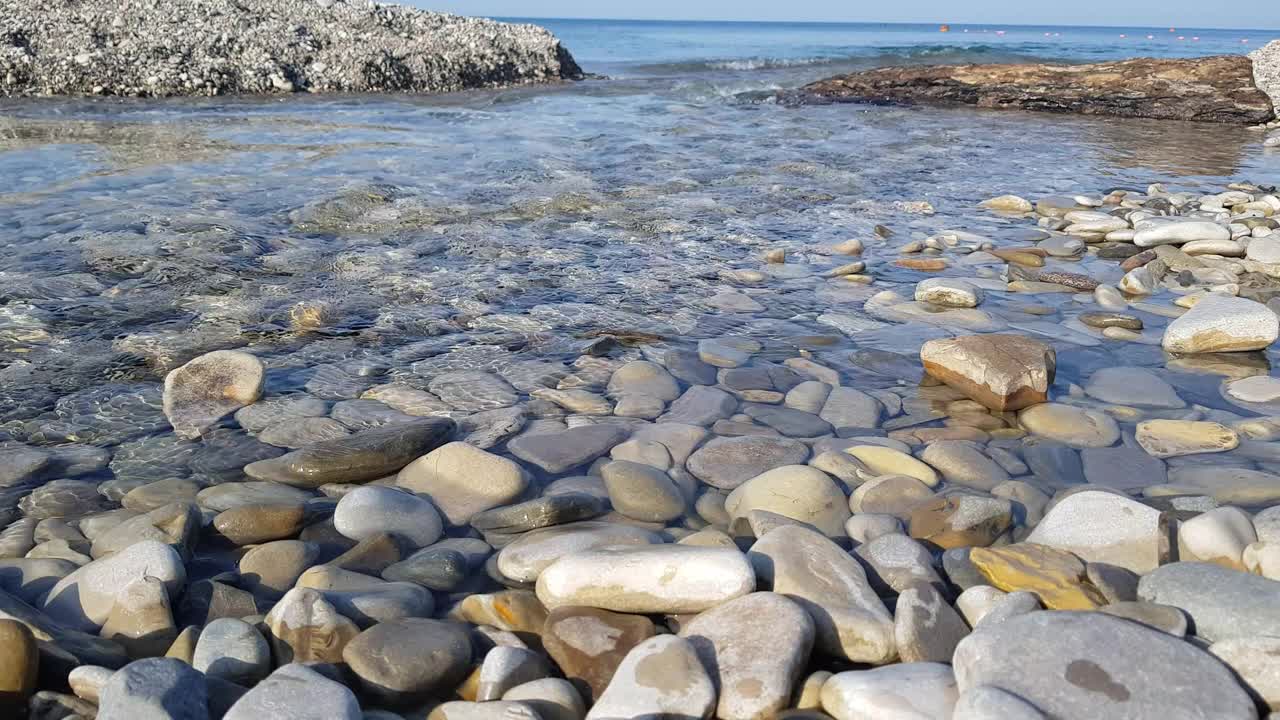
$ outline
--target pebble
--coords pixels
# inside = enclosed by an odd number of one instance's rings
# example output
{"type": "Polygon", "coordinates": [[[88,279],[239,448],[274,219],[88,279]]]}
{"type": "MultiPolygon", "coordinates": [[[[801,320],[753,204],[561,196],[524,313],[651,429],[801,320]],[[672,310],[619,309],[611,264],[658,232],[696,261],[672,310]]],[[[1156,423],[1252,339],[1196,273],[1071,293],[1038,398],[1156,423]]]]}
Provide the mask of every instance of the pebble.
{"type": "Polygon", "coordinates": [[[1156,458],[1168,458],[1207,453],[1220,453],[1235,449],[1240,443],[1239,434],[1234,430],[1219,423],[1203,421],[1157,419],[1144,421],[1137,425],[1135,436],[1138,443],[1147,453],[1156,458]]]}
{"type": "Polygon", "coordinates": [[[269,717],[275,720],[361,720],[362,714],[356,697],[346,686],[330,679],[310,667],[296,663],[282,665],[233,704],[224,716],[222,720],[262,720],[269,717]]]}
{"type": "Polygon", "coordinates": [[[1067,551],[1090,563],[1103,563],[1124,568],[1140,574],[1154,570],[1167,555],[1167,544],[1158,510],[1116,493],[1092,490],[1073,493],[1053,506],[1027,538],[1027,542],[1067,551]]]}
{"type": "Polygon", "coordinates": [[[585,425],[558,432],[532,435],[525,434],[507,443],[509,451],[520,459],[537,466],[549,473],[559,474],[588,463],[606,454],[616,445],[627,439],[629,432],[624,426],[607,425],[585,425]]]}
{"type": "Polygon", "coordinates": [[[1086,325],[1100,329],[1113,328],[1118,328],[1136,331],[1142,330],[1144,326],[1142,320],[1138,317],[1122,313],[1106,312],[1087,312],[1079,314],[1078,319],[1086,325]]]}
{"type": "Polygon", "coordinates": [[[310,588],[295,588],[289,590],[271,609],[263,622],[269,630],[269,639],[273,654],[278,664],[296,663],[337,663],[342,661],[342,651],[349,642],[360,633],[359,628],[327,602],[321,592],[310,588]]]}
{"type": "Polygon", "coordinates": [[[689,641],[674,635],[660,635],[643,641],[633,648],[618,667],[606,690],[602,693],[586,716],[587,720],[608,720],[614,718],[653,717],[709,717],[716,706],[716,688],[689,641]]]}
{"type": "Polygon", "coordinates": [[[423,701],[438,693],[454,688],[465,676],[472,658],[472,646],[465,627],[452,622],[411,617],[383,622],[366,630],[346,644],[341,655],[366,694],[383,702],[396,706],[423,701]]]}
{"type": "Polygon", "coordinates": [[[679,613],[700,612],[755,590],[755,576],[745,556],[737,550],[679,545],[646,545],[633,547],[585,550],[562,556],[543,570],[537,578],[537,596],[548,609],[569,605],[581,605],[622,612],[645,613],[679,613]]]}
{"type": "Polygon", "coordinates": [[[170,596],[177,595],[185,584],[186,574],[182,559],[170,546],[155,540],[146,540],[129,547],[113,556],[91,562],[60,580],[50,591],[42,609],[52,618],[68,627],[88,632],[96,632],[106,620],[117,598],[131,581],[145,577],[154,577],[163,583],[170,596]]]}
{"type": "Polygon", "coordinates": [[[987,334],[930,340],[920,349],[920,357],[926,372],[989,408],[1002,411],[1015,410],[1046,401],[1056,371],[1056,356],[1052,348],[1045,343],[1018,335],[987,334]]]}
{"type": "Polygon", "coordinates": [[[984,296],[982,289],[969,282],[963,280],[947,278],[930,278],[919,282],[916,286],[914,296],[916,301],[945,307],[960,308],[973,308],[982,303],[984,296]]]}
{"type": "Polygon", "coordinates": [[[279,597],[288,591],[305,571],[319,561],[320,549],[316,544],[295,540],[280,540],[259,545],[249,550],[240,560],[238,570],[246,588],[257,595],[269,598],[279,597]]]}
{"type": "Polygon", "coordinates": [[[585,521],[536,530],[524,534],[498,552],[497,567],[504,576],[520,582],[534,582],[546,568],[561,557],[582,551],[609,546],[656,544],[663,542],[659,536],[648,530],[623,524],[598,521],[585,521]]]}
{"type": "Polygon", "coordinates": [[[1248,299],[1215,294],[1209,294],[1183,315],[1173,320],[1165,330],[1162,341],[1163,348],[1170,353],[1216,353],[1250,351],[1269,347],[1280,335],[1280,318],[1265,305],[1248,299]]]}
{"type": "Polygon", "coordinates": [[[242,546],[256,544],[295,536],[302,530],[306,515],[305,505],[297,504],[258,504],[254,505],[243,505],[226,510],[215,516],[213,524],[220,534],[235,545],[242,546]]]}
{"type": "Polygon", "coordinates": [[[914,662],[873,669],[837,673],[827,680],[821,690],[821,702],[823,710],[836,720],[950,720],[959,694],[956,679],[949,665],[933,662],[914,662]]]}
{"type": "Polygon", "coordinates": [[[953,658],[954,675],[962,693],[979,686],[992,686],[1024,699],[1039,709],[1048,717],[1075,720],[1124,716],[1139,708],[1143,717],[1178,717],[1183,715],[1243,720],[1257,715],[1251,699],[1230,676],[1230,672],[1205,651],[1162,632],[1101,613],[1073,612],[1035,612],[981,627],[960,643],[953,658]]]}
{"type": "Polygon", "coordinates": [[[1033,705],[1015,695],[993,686],[985,685],[977,685],[960,694],[951,720],[1044,720],[1044,715],[1033,705]]]}
{"type": "Polygon", "coordinates": [[[263,393],[265,367],[259,359],[247,353],[231,350],[221,350],[205,354],[168,373],[165,378],[163,389],[163,410],[178,436],[187,439],[198,437],[211,428],[224,417],[257,401],[263,393]]]}
{"type": "Polygon", "coordinates": [[[463,442],[451,442],[438,448],[409,464],[398,474],[396,482],[398,486],[430,497],[432,502],[443,514],[450,525],[463,526],[477,513],[510,503],[522,494],[528,483],[527,473],[516,463],[463,442]]]}
{"type": "Polygon", "coordinates": [[[1178,524],[1177,539],[1179,560],[1185,562],[1199,561],[1216,563],[1232,569],[1245,570],[1243,557],[1246,548],[1259,539],[1249,515],[1237,507],[1220,507],[1208,511],[1178,524]]]}
{"type": "Polygon", "coordinates": [[[763,510],[775,513],[812,526],[830,537],[844,536],[844,523],[849,519],[850,513],[844,494],[828,475],[812,467],[800,465],[792,465],[772,469],[745,482],[730,493],[725,502],[725,508],[731,519],[744,517],[753,510],[763,510]]]}
{"type": "Polygon", "coordinates": [[[129,582],[117,595],[100,632],[100,636],[119,642],[131,656],[136,658],[160,656],[170,646],[177,634],[168,594],[164,584],[152,577],[142,577],[129,582]]]}
{"type": "Polygon", "coordinates": [[[116,672],[102,689],[97,717],[104,720],[207,720],[208,716],[206,683],[202,674],[183,662],[167,658],[147,658],[132,662],[116,672]]]}
{"type": "Polygon", "coordinates": [[[932,443],[926,447],[920,458],[941,473],[942,477],[949,483],[986,491],[1009,479],[1008,473],[998,464],[969,442],[953,440],[941,440],[932,443]]]}
{"type": "Polygon", "coordinates": [[[333,482],[356,483],[388,476],[447,441],[456,428],[455,422],[446,418],[428,418],[409,423],[393,424],[361,431],[346,437],[317,443],[275,458],[253,462],[244,467],[244,473],[255,480],[270,481],[303,488],[316,488],[333,482]]]}
{"type": "Polygon", "coordinates": [[[1013,525],[1013,504],[1008,500],[963,494],[931,499],[911,507],[908,522],[908,532],[911,537],[922,540],[944,549],[963,547],[984,547],[990,545],[1013,525]]]}
{"type": "Polygon", "coordinates": [[[1209,646],[1208,651],[1228,666],[1266,707],[1272,711],[1280,710],[1280,669],[1274,660],[1280,652],[1280,637],[1242,637],[1216,642],[1209,646]]]}
{"type": "Polygon", "coordinates": [[[271,657],[267,642],[254,626],[236,618],[221,618],[212,621],[202,629],[194,651],[192,666],[209,677],[215,677],[245,686],[250,688],[268,675],[271,669],[271,657]]]}
{"type": "Polygon", "coordinates": [[[929,487],[935,487],[940,481],[940,476],[936,470],[925,463],[896,448],[873,445],[855,445],[843,451],[864,464],[869,470],[877,475],[905,475],[915,478],[929,487]]]}
{"type": "Polygon", "coordinates": [[[1084,563],[1069,552],[1033,543],[1018,544],[991,548],[971,548],[969,556],[971,561],[993,586],[1007,592],[1026,591],[1036,594],[1047,608],[1057,610],[1092,610],[1104,604],[1105,600],[1097,590],[1087,583],[1084,563]]]}
{"type": "Polygon", "coordinates": [[[1130,367],[1110,367],[1099,369],[1091,375],[1084,388],[1088,395],[1106,403],[1136,407],[1175,409],[1185,407],[1186,403],[1178,395],[1172,386],[1153,372],[1144,368],[1130,367]]]}
{"type": "Polygon", "coordinates": [[[603,693],[622,661],[632,649],[655,634],[654,622],[642,616],[617,613],[595,608],[575,606],[566,606],[550,611],[541,634],[543,643],[548,653],[568,679],[573,681],[588,702],[592,702],[603,693]]]}
{"type": "Polygon", "coordinates": [[[749,557],[757,575],[765,586],[800,603],[814,622],[816,648],[827,654],[855,662],[881,664],[892,661],[896,656],[893,619],[871,587],[866,572],[859,562],[822,534],[799,526],[784,526],[771,531],[751,547],[749,557]]]}
{"type": "Polygon", "coordinates": [[[802,442],[788,438],[761,436],[746,436],[734,438],[714,438],[688,456],[687,467],[692,475],[710,486],[726,490],[733,490],[750,479],[775,468],[803,463],[810,455],[809,448],[802,442]]]}
{"type": "Polygon", "coordinates": [[[1138,247],[1151,247],[1168,244],[1176,245],[1198,240],[1219,241],[1232,239],[1230,229],[1213,222],[1190,220],[1178,220],[1143,223],[1136,226],[1136,232],[1133,241],[1138,247]]]}
{"type": "Polygon", "coordinates": [[[666,473],[650,466],[632,462],[615,460],[602,467],[600,472],[609,491],[610,502],[616,511],[633,519],[650,522],[666,522],[682,516],[685,509],[685,499],[680,490],[666,473]]]}
{"type": "Polygon", "coordinates": [[[441,537],[443,524],[439,513],[431,502],[399,489],[380,486],[364,486],[356,489],[344,496],[338,503],[334,513],[334,523],[337,530],[344,536],[357,541],[368,539],[381,533],[389,533],[403,539],[415,547],[423,547],[431,544],[441,537]]]}
{"type": "Polygon", "coordinates": [[[1022,410],[1018,415],[1018,424],[1033,434],[1074,447],[1109,447],[1120,439],[1120,430],[1115,420],[1101,412],[1059,403],[1042,403],[1022,410]]]}
{"type": "Polygon", "coordinates": [[[22,717],[27,708],[27,701],[36,690],[40,659],[36,638],[26,625],[14,619],[4,618],[0,620],[0,710],[10,717],[22,717]]]}
{"type": "Polygon", "coordinates": [[[937,590],[927,583],[916,583],[899,594],[894,612],[895,624],[895,639],[900,661],[904,663],[927,662],[949,663],[956,646],[970,631],[965,621],[937,590]]]}
{"type": "Polygon", "coordinates": [[[1167,477],[1165,463],[1139,448],[1122,445],[1109,448],[1085,448],[1080,451],[1084,480],[1094,485],[1128,491],[1166,483],[1167,477]]]}

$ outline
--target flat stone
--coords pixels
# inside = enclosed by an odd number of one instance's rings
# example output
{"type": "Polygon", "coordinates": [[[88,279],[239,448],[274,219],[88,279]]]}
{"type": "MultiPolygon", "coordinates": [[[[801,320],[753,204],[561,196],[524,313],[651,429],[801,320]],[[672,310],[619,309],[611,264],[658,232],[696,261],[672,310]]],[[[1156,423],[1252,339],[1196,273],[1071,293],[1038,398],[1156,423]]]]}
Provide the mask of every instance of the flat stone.
{"type": "Polygon", "coordinates": [[[975,308],[985,299],[982,289],[964,280],[949,278],[928,278],[917,283],[914,295],[916,301],[945,307],[962,308],[975,308]]]}
{"type": "Polygon", "coordinates": [[[956,678],[962,693],[978,686],[994,686],[1030,702],[1048,717],[1072,720],[1128,716],[1150,718],[1189,716],[1248,719],[1257,717],[1253,702],[1225,668],[1209,654],[1180,639],[1142,625],[1101,613],[1079,612],[1035,612],[981,627],[960,643],[952,660],[956,678]]]}
{"type": "Polygon", "coordinates": [[[146,540],[133,545],[110,557],[93,561],[60,580],[50,591],[43,608],[50,617],[68,627],[88,632],[96,632],[106,620],[117,597],[133,580],[145,577],[154,577],[161,581],[171,596],[178,594],[185,583],[186,573],[181,557],[170,546],[155,540],[146,540]]]}
{"type": "Polygon", "coordinates": [[[940,472],[945,480],[950,483],[980,490],[989,490],[1001,483],[1009,480],[1009,474],[1001,466],[981,452],[974,444],[963,441],[942,440],[931,443],[921,455],[921,459],[940,472]]]}
{"type": "Polygon", "coordinates": [[[1156,458],[1166,458],[1197,454],[1227,452],[1239,446],[1240,438],[1236,431],[1219,423],[1201,421],[1156,419],[1138,423],[1136,430],[1136,441],[1147,453],[1156,458]]]}
{"type": "Polygon", "coordinates": [[[363,574],[331,566],[316,566],[302,573],[296,583],[296,587],[310,588],[322,591],[326,600],[339,612],[363,628],[407,617],[425,617],[430,615],[434,607],[431,592],[417,585],[400,582],[388,582],[363,574]]]}
{"type": "Polygon", "coordinates": [[[335,527],[344,536],[357,541],[385,532],[401,538],[416,547],[424,547],[433,543],[441,536],[443,525],[440,516],[432,502],[400,489],[380,486],[364,486],[351,491],[339,501],[334,514],[335,527]]]}
{"type": "Polygon", "coordinates": [[[762,436],[746,436],[734,438],[714,438],[688,456],[687,467],[691,474],[711,486],[726,490],[733,490],[750,479],[775,468],[803,463],[809,456],[809,448],[799,441],[787,438],[762,436]]]}
{"type": "Polygon", "coordinates": [[[205,720],[209,718],[207,703],[207,690],[203,675],[184,662],[168,658],[148,658],[135,661],[116,672],[101,690],[98,717],[104,720],[205,720]]]}
{"type": "Polygon", "coordinates": [[[970,559],[991,585],[1007,592],[1026,591],[1036,594],[1047,608],[1056,610],[1095,609],[1106,602],[1100,593],[1087,582],[1084,563],[1070,553],[1043,545],[1028,543],[991,548],[973,548],[970,552],[970,559]]]}
{"type": "Polygon", "coordinates": [[[302,573],[319,561],[320,549],[316,544],[295,540],[281,540],[266,543],[253,548],[241,558],[238,568],[246,589],[268,598],[276,598],[287,592],[302,573]]]}
{"type": "Polygon", "coordinates": [[[610,501],[615,511],[634,519],[649,522],[667,522],[680,517],[685,511],[685,498],[681,491],[666,473],[650,466],[632,462],[615,460],[603,466],[600,472],[609,491],[610,501]]]}
{"type": "Polygon", "coordinates": [[[664,357],[664,364],[669,372],[675,377],[692,385],[712,385],[716,383],[717,374],[716,367],[703,362],[695,352],[673,348],[668,350],[664,357]]]}
{"type": "Polygon", "coordinates": [[[476,412],[508,407],[517,404],[519,396],[515,389],[503,379],[492,373],[481,371],[455,371],[435,375],[428,385],[428,390],[449,405],[457,409],[476,412]]]}
{"type": "Polygon", "coordinates": [[[449,611],[448,618],[479,625],[488,625],[498,629],[515,633],[541,633],[549,613],[534,592],[526,590],[506,590],[494,593],[469,595],[449,611]]]}
{"type": "Polygon", "coordinates": [[[193,503],[202,486],[189,479],[171,478],[153,482],[134,488],[125,494],[120,501],[125,508],[139,513],[145,513],[172,503],[193,503]]]}
{"type": "Polygon", "coordinates": [[[1172,353],[1213,353],[1250,351],[1269,347],[1280,335],[1280,318],[1265,305],[1251,300],[1212,293],[1202,299],[1186,313],[1175,319],[1166,327],[1162,342],[1163,349],[1172,353]]]}
{"type": "Polygon", "coordinates": [[[456,429],[455,423],[447,418],[432,417],[409,423],[393,424],[361,431],[347,437],[322,442],[270,459],[251,463],[244,468],[245,474],[256,480],[270,481],[305,488],[316,488],[329,483],[358,483],[391,475],[409,463],[446,442],[456,429]]]}
{"type": "Polygon", "coordinates": [[[1187,617],[1178,609],[1170,606],[1138,601],[1113,602],[1100,608],[1100,612],[1134,621],[1177,637],[1185,637],[1189,628],[1187,617]]]}
{"type": "Polygon", "coordinates": [[[614,718],[662,717],[683,717],[702,718],[709,717],[716,706],[716,688],[689,641],[675,635],[660,635],[643,641],[634,647],[618,667],[607,689],[602,693],[586,716],[586,720],[608,720],[614,718]]]}
{"type": "Polygon", "coordinates": [[[751,353],[734,343],[713,339],[698,341],[698,351],[699,359],[710,365],[721,368],[732,368],[742,366],[750,360],[751,353]]]}
{"type": "Polygon", "coordinates": [[[838,430],[845,428],[875,428],[879,426],[881,416],[883,412],[883,407],[879,400],[859,390],[846,387],[836,387],[831,389],[821,410],[817,415],[838,430]]]}
{"type": "MultiPolygon", "coordinates": [[[[524,702],[499,700],[486,702],[450,701],[438,705],[426,716],[427,720],[545,720],[532,704],[524,702]]],[[[369,714],[365,712],[365,720],[379,720],[369,718],[369,714]]]]}
{"type": "Polygon", "coordinates": [[[1103,402],[1134,407],[1167,408],[1182,408],[1186,404],[1177,394],[1174,388],[1154,373],[1144,368],[1128,367],[1111,367],[1098,369],[1090,378],[1084,389],[1087,394],[1103,402]]]}
{"type": "Polygon", "coordinates": [[[630,433],[626,427],[609,424],[581,426],[558,432],[532,435],[523,435],[509,442],[508,449],[517,457],[541,468],[549,473],[558,474],[588,463],[606,454],[616,445],[626,440],[630,433]]]}
{"type": "Polygon", "coordinates": [[[1056,356],[1052,348],[1045,343],[1018,335],[986,334],[929,340],[921,349],[920,356],[926,372],[989,408],[1002,411],[1015,410],[1046,401],[1056,373],[1056,356]]]}
{"type": "Polygon", "coordinates": [[[814,623],[800,606],[780,594],[758,592],[730,601],[700,614],[680,628],[680,636],[690,641],[707,671],[716,679],[720,692],[715,716],[727,720],[752,720],[773,715],[790,704],[793,688],[807,663],[814,638],[814,623]]]}
{"type": "Polygon", "coordinates": [[[262,394],[266,368],[259,359],[247,353],[231,350],[221,350],[205,354],[169,372],[164,381],[163,410],[178,436],[187,439],[198,437],[224,417],[258,400],[262,394]]]}
{"type": "Polygon", "coordinates": [[[211,486],[199,492],[196,501],[199,506],[214,512],[222,512],[236,507],[261,504],[300,505],[312,498],[315,494],[306,490],[272,482],[234,482],[211,486]]]}
{"type": "Polygon", "coordinates": [[[1091,490],[1074,493],[1054,505],[1027,538],[1027,542],[1067,551],[1091,563],[1104,563],[1121,567],[1140,574],[1154,570],[1168,554],[1168,542],[1162,530],[1161,513],[1156,509],[1115,493],[1091,490]]]}
{"type": "Polygon", "coordinates": [[[927,464],[896,448],[874,445],[856,445],[843,450],[864,464],[869,470],[878,475],[905,475],[916,478],[929,487],[935,487],[940,481],[939,473],[927,464]]]}
{"type": "Polygon", "coordinates": [[[821,691],[822,709],[837,720],[950,720],[959,692],[952,669],[945,664],[929,662],[899,664],[881,668],[837,673],[827,680],[821,691]]]}
{"type": "Polygon", "coordinates": [[[665,402],[673,401],[681,395],[679,385],[675,378],[662,366],[649,361],[632,361],[617,369],[611,377],[607,389],[611,396],[621,397],[629,395],[640,395],[652,397],[665,402]]]}
{"type": "Polygon", "coordinates": [[[1225,394],[1232,399],[1250,403],[1270,403],[1280,400],[1280,379],[1268,376],[1255,376],[1229,382],[1225,388],[1225,394]]]}
{"type": "Polygon", "coordinates": [[[699,612],[754,591],[755,576],[745,556],[738,550],[677,545],[643,545],[630,547],[586,550],[563,556],[542,571],[537,580],[537,597],[550,609],[568,605],[580,605],[631,613],[682,613],[699,612]]]}
{"type": "Polygon", "coordinates": [[[382,623],[367,630],[346,644],[342,657],[360,682],[360,686],[367,695],[394,706],[420,702],[440,693],[448,693],[465,678],[472,656],[471,643],[465,626],[458,623],[420,618],[405,618],[382,623]]]}
{"type": "Polygon", "coordinates": [[[582,551],[611,546],[650,544],[662,543],[661,537],[651,531],[627,525],[597,521],[585,521],[536,530],[524,534],[499,552],[496,566],[504,576],[520,582],[534,582],[545,569],[561,557],[582,551]]]}
{"type": "Polygon", "coordinates": [[[1019,423],[1028,431],[1039,436],[1075,447],[1107,447],[1113,445],[1119,440],[1120,432],[1116,421],[1109,416],[1097,411],[1059,403],[1043,403],[1022,410],[1018,416],[1019,423]]]}
{"type": "Polygon", "coordinates": [[[1231,240],[1230,230],[1224,226],[1210,221],[1182,220],[1162,220],[1157,222],[1154,221],[1137,227],[1133,242],[1137,247],[1151,247],[1168,244],[1177,245],[1198,240],[1216,241],[1231,240]]]}
{"type": "Polygon", "coordinates": [[[1136,316],[1112,312],[1088,312],[1079,314],[1078,319],[1086,325],[1099,329],[1114,328],[1119,328],[1136,331],[1142,330],[1144,326],[1142,320],[1136,316]]]}
{"type": "Polygon", "coordinates": [[[445,516],[450,525],[463,526],[477,513],[509,503],[521,495],[528,484],[527,474],[517,463],[461,442],[453,442],[442,446],[406,466],[397,477],[397,485],[417,493],[426,494],[445,516]]]}
{"type": "Polygon", "coordinates": [[[222,536],[238,546],[256,544],[295,536],[302,530],[306,515],[305,506],[301,504],[256,504],[235,507],[218,514],[214,519],[214,526],[222,536]]]}
{"type": "Polygon", "coordinates": [[[918,505],[933,497],[933,491],[921,481],[907,475],[883,475],[874,478],[857,487],[849,499],[850,510],[856,514],[873,513],[896,515],[905,515],[918,505]]]}
{"type": "Polygon", "coordinates": [[[387,566],[380,575],[383,579],[394,582],[411,582],[431,590],[452,591],[462,584],[471,568],[466,555],[454,549],[433,546],[419,550],[403,560],[387,566]]]}
{"type": "Polygon", "coordinates": [[[815,625],[815,647],[826,654],[856,662],[883,664],[896,658],[893,618],[872,589],[864,569],[857,561],[833,542],[819,533],[799,526],[784,526],[771,531],[752,546],[748,556],[762,583],[799,604],[810,616],[815,625]]]}
{"type": "Polygon", "coordinates": [[[810,466],[792,465],[772,469],[745,482],[730,493],[725,502],[725,509],[733,520],[744,516],[754,510],[765,510],[811,525],[831,537],[844,536],[844,525],[850,514],[844,494],[826,474],[810,466]]]}
{"type": "Polygon", "coordinates": [[[281,720],[361,720],[362,714],[356,697],[347,687],[306,666],[296,663],[281,666],[232,705],[222,720],[262,720],[268,717],[281,720]]]}
{"type": "Polygon", "coordinates": [[[1248,506],[1268,505],[1280,503],[1280,476],[1261,471],[1235,467],[1207,467],[1187,466],[1174,468],[1169,474],[1169,487],[1178,489],[1179,494],[1202,494],[1211,496],[1216,502],[1223,504],[1238,504],[1248,506]]]}
{"type": "Polygon", "coordinates": [[[257,438],[264,443],[278,447],[294,449],[329,440],[345,437],[351,434],[351,430],[345,425],[331,418],[323,417],[299,417],[290,419],[264,429],[257,434],[257,438]]]}
{"type": "Polygon", "coordinates": [[[569,492],[561,494],[548,495],[512,505],[507,505],[477,513],[470,518],[470,525],[483,532],[521,533],[540,528],[566,524],[589,519],[605,513],[605,505],[601,500],[587,493],[569,492]]]}
{"type": "Polygon", "coordinates": [[[834,429],[830,423],[815,415],[790,408],[754,403],[747,403],[741,408],[742,412],[756,421],[790,437],[810,438],[832,433],[834,429]]]}
{"type": "Polygon", "coordinates": [[[500,645],[489,650],[485,655],[478,672],[473,676],[476,680],[476,700],[482,702],[499,700],[510,690],[524,683],[548,678],[551,670],[543,656],[526,648],[500,645]]]}
{"type": "Polygon", "coordinates": [[[923,583],[942,589],[946,586],[935,568],[932,553],[919,542],[902,534],[886,534],[854,548],[854,553],[864,566],[873,589],[883,597],[904,592],[916,584],[923,583]]]}
{"type": "Polygon", "coordinates": [[[658,423],[679,423],[688,425],[709,426],[721,419],[727,418],[734,413],[738,406],[738,399],[718,388],[696,385],[691,387],[670,405],[667,413],[658,418],[658,423]]]}
{"type": "Polygon", "coordinates": [[[566,606],[554,610],[548,615],[542,637],[545,649],[568,679],[574,682],[589,704],[604,692],[620,663],[634,647],[655,634],[654,623],[644,616],[616,613],[595,608],[566,606]]]}

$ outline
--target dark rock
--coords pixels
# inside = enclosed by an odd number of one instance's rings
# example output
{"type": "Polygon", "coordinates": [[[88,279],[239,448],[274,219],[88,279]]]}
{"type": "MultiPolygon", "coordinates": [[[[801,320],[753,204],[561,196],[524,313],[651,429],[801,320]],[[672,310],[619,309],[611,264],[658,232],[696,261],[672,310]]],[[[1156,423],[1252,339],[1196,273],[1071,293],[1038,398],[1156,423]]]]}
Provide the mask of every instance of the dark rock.
{"type": "Polygon", "coordinates": [[[300,487],[315,488],[328,483],[357,483],[384,477],[402,469],[405,465],[448,441],[455,429],[455,422],[446,418],[428,418],[417,422],[384,426],[356,433],[351,436],[314,444],[279,457],[251,463],[244,468],[244,473],[257,480],[268,480],[300,487]]]}

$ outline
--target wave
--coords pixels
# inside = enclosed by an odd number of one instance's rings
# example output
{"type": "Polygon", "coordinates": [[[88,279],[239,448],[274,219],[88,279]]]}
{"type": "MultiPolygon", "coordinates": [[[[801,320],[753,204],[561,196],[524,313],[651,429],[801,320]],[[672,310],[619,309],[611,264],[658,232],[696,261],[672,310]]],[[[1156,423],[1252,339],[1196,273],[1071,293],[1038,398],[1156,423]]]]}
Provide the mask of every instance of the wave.
{"type": "Polygon", "coordinates": [[[687,60],[665,63],[650,63],[637,67],[641,71],[660,74],[692,73],[714,71],[748,71],[842,65],[869,67],[921,64],[952,64],[1010,62],[1031,62],[1062,59],[1041,55],[1038,51],[1050,49],[1038,43],[1026,43],[1018,45],[1000,47],[984,44],[944,44],[868,47],[844,54],[812,56],[724,58],[687,60]]]}

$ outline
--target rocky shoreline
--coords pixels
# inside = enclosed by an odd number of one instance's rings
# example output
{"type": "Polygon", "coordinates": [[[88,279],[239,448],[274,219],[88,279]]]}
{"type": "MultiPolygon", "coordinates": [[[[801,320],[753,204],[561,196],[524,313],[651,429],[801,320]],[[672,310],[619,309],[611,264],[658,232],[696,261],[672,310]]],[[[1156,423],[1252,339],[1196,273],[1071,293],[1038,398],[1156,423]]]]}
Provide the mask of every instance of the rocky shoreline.
{"type": "MultiPolygon", "coordinates": [[[[1280,197],[1275,188],[1239,183],[1210,194],[1148,190],[984,201],[984,211],[1027,226],[1018,245],[955,229],[899,244],[885,263],[863,255],[871,237],[806,250],[833,292],[864,293],[863,315],[828,312],[817,319],[855,341],[848,370],[818,362],[810,352],[728,334],[684,347],[640,331],[591,342],[575,361],[431,373],[420,385],[387,381],[367,362],[317,373],[302,392],[280,394],[254,348],[208,352],[171,371],[154,394],[100,406],[122,418],[154,417],[150,434],[96,444],[49,440],[54,417],[5,425],[28,442],[6,444],[0,479],[8,522],[0,537],[0,705],[6,717],[44,718],[570,720],[648,717],[980,720],[1202,717],[1253,720],[1280,708],[1280,474],[1280,379],[1270,376],[1268,354],[1280,334],[1280,197]],[[1103,343],[1132,346],[1143,364],[1115,367],[1103,343]],[[883,333],[897,334],[907,353],[856,346],[883,333]],[[916,279],[910,294],[875,287],[888,277],[916,279]],[[1075,308],[1064,323],[1040,319],[1063,302],[1075,308]],[[641,349],[623,360],[622,341],[641,349]]],[[[771,250],[757,269],[728,270],[718,307],[750,311],[796,258],[771,250]]]]}
{"type": "Polygon", "coordinates": [[[430,12],[361,0],[256,0],[246,3],[229,0],[98,0],[37,2],[0,0],[0,96],[93,95],[156,97],[240,94],[403,92],[430,93],[559,81],[583,75],[567,50],[546,29],[430,12]]]}
{"type": "Polygon", "coordinates": [[[1035,64],[1007,64],[886,67],[848,74],[811,83],[792,95],[799,102],[885,102],[972,105],[977,107],[1253,125],[1264,124],[1276,120],[1275,101],[1280,95],[1280,40],[1248,56],[1219,56],[1187,59],[1143,58],[1083,65],[1035,64]]]}

